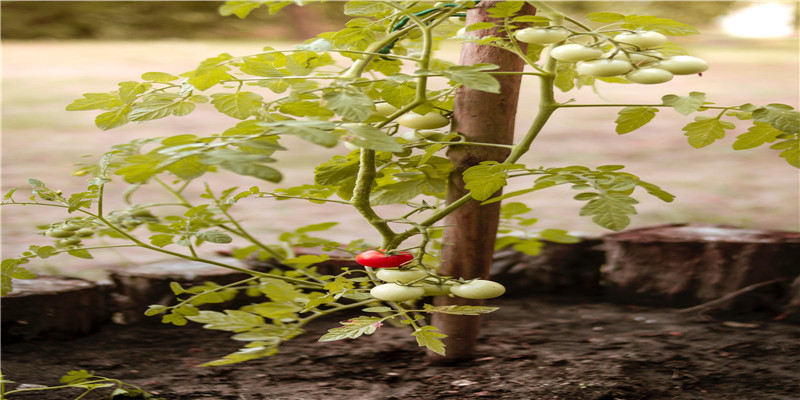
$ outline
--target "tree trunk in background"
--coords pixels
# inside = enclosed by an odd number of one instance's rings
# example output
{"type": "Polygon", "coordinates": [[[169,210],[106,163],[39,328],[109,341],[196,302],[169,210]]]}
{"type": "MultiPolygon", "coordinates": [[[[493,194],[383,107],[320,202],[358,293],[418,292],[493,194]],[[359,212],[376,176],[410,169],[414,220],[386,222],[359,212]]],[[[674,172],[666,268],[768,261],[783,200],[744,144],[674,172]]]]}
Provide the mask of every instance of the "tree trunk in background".
{"type": "MultiPolygon", "coordinates": [[[[468,279],[488,277],[493,256],[499,216],[500,202],[482,206],[475,200],[446,217],[443,242],[441,274],[468,279]]],[[[501,86],[501,94],[494,94],[461,87],[456,94],[454,108],[454,129],[473,142],[509,144],[513,143],[515,119],[521,79],[520,75],[498,76],[501,86]]],[[[447,356],[442,356],[429,351],[428,356],[430,363],[450,363],[473,358],[481,321],[480,316],[469,316],[434,314],[432,323],[448,336],[444,340],[447,356]]],[[[446,153],[455,166],[450,177],[447,200],[453,202],[468,193],[464,188],[462,173],[467,169],[484,161],[503,161],[509,153],[508,149],[496,147],[454,146],[446,153]]],[[[513,53],[495,47],[466,43],[462,48],[460,65],[487,63],[498,65],[500,71],[522,71],[525,62],[513,53]]],[[[483,1],[467,13],[467,25],[479,22],[495,22],[486,11],[499,1],[483,1]]],[[[435,305],[480,305],[484,301],[442,296],[435,299],[435,305]]],[[[474,31],[475,36],[493,35],[498,37],[504,34],[502,30],[474,31]]],[[[535,9],[526,3],[520,14],[531,15],[535,13],[535,9]]]]}

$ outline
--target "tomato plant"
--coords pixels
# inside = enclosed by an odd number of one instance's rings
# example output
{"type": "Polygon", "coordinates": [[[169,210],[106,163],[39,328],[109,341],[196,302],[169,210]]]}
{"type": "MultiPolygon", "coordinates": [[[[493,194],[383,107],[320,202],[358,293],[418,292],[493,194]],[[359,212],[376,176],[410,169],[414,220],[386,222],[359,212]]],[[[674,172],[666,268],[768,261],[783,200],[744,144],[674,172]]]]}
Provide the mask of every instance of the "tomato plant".
{"type": "MultiPolygon", "coordinates": [[[[190,118],[202,106],[230,118],[230,127],[222,132],[203,131],[152,138],[141,137],[115,146],[73,174],[87,178],[87,190],[67,195],[38,179],[30,178],[30,195],[21,200],[14,189],[4,196],[3,206],[55,207],[67,212],[63,220],[39,226],[37,233],[49,237],[53,245],[33,245],[19,257],[2,260],[2,293],[10,292],[14,279],[32,279],[27,263],[64,254],[85,259],[100,250],[131,247],[246,273],[248,278],[227,285],[171,286],[176,298],[172,305],[153,304],[145,313],[170,324],[201,323],[207,328],[231,331],[246,346],[206,365],[223,365],[277,354],[279,345],[303,333],[305,325],[332,313],[359,309],[366,313],[329,330],[320,341],[340,340],[373,333],[387,320],[400,320],[420,344],[436,354],[445,354],[447,335],[427,320],[425,316],[476,315],[495,310],[479,301],[457,305],[425,304],[429,296],[460,301],[489,299],[503,294],[503,286],[486,279],[439,273],[441,267],[462,254],[446,257],[446,233],[459,228],[444,223],[445,218],[470,207],[491,207],[501,202],[498,234],[488,230],[470,245],[508,246],[535,255],[546,241],[569,242],[577,239],[556,228],[533,229],[536,219],[524,201],[557,186],[573,188],[578,214],[611,231],[627,228],[642,194],[671,202],[672,194],[616,165],[526,165],[521,161],[545,126],[558,122],[560,110],[594,107],[616,111],[615,132],[624,135],[644,127],[663,109],[694,118],[682,129],[690,146],[701,148],[717,142],[738,125],[748,126],[732,145],[741,150],[766,145],[794,167],[800,167],[799,114],[790,104],[719,104],[700,91],[613,104],[576,101],[564,93],[601,84],[653,84],[710,70],[708,64],[669,40],[698,33],[693,27],[668,18],[594,11],[580,19],[568,16],[542,1],[457,1],[450,3],[349,1],[342,8],[351,19],[341,31],[323,33],[287,51],[268,46],[243,55],[213,54],[192,70],[180,72],[152,71],[103,93],[88,93],[66,106],[69,111],[96,111],[95,124],[103,130],[170,117],[190,118]],[[346,208],[374,228],[361,239],[345,242],[322,236],[337,223],[324,221],[288,229],[268,243],[236,216],[235,209],[256,202],[266,208],[271,200],[307,202],[309,206],[346,208]],[[468,136],[469,114],[481,115],[484,104],[460,115],[466,94],[478,92],[508,97],[521,83],[502,84],[509,77],[536,81],[538,107],[530,111],[534,122],[511,143],[497,143],[468,136]],[[485,45],[525,65],[525,71],[506,71],[494,59],[462,66],[436,57],[437,45],[444,40],[458,41],[467,49],[485,45]],[[284,182],[276,161],[302,157],[302,150],[290,150],[292,139],[329,151],[331,156],[308,172],[312,183],[284,182]],[[239,260],[277,260],[287,268],[260,272],[213,256],[219,245],[234,246],[233,257],[239,260]],[[246,188],[209,185],[203,180],[211,173],[235,174],[255,179],[259,184],[246,188]],[[335,258],[333,249],[365,267],[322,275],[314,266],[335,258]],[[241,309],[220,311],[201,309],[205,304],[226,301],[240,294],[257,300],[241,309]],[[141,201],[140,187],[162,188],[169,201],[141,201]],[[123,187],[120,205],[107,201],[111,188],[123,187]],[[455,166],[454,153],[465,153],[472,164],[455,166]],[[297,255],[306,246],[325,250],[321,255],[297,255]],[[512,179],[520,184],[518,190],[502,193],[512,179]],[[481,158],[483,152],[499,149],[498,156],[481,158]],[[401,213],[380,206],[403,205],[401,213]],[[538,13],[524,11],[531,4],[538,13]],[[460,178],[464,186],[450,184],[460,178]]],[[[220,8],[221,14],[242,17],[264,5],[272,13],[293,2],[229,1],[220,8]]]]}

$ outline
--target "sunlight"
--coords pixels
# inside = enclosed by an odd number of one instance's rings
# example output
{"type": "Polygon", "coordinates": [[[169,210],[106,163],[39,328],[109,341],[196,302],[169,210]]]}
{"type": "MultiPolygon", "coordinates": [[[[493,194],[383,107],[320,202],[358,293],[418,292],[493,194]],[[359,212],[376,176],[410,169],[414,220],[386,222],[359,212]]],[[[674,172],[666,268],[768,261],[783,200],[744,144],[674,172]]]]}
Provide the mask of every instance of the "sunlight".
{"type": "Polygon", "coordinates": [[[787,37],[793,34],[793,16],[795,12],[795,7],[794,2],[766,2],[762,3],[757,3],[745,8],[740,9],[727,16],[721,18],[720,23],[723,30],[730,35],[738,37],[761,38],[770,38],[787,37]]]}

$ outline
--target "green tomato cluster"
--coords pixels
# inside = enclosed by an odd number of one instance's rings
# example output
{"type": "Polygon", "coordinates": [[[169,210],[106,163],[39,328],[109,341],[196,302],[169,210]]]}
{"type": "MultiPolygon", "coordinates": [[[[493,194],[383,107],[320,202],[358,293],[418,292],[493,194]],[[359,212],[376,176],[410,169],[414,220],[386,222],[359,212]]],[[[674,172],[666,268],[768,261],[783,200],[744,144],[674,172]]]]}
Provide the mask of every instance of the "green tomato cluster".
{"type": "Polygon", "coordinates": [[[489,280],[477,279],[465,282],[450,280],[440,281],[433,283],[431,279],[424,279],[430,276],[426,271],[414,268],[408,269],[393,268],[395,269],[381,269],[376,273],[376,277],[386,283],[375,286],[370,291],[370,295],[379,300],[400,302],[414,300],[424,297],[448,295],[471,299],[487,299],[501,296],[505,291],[505,287],[499,283],[489,280]]]}
{"type": "Polygon", "coordinates": [[[709,66],[707,62],[697,57],[682,55],[666,57],[654,50],[667,43],[667,37],[659,32],[647,31],[624,32],[616,35],[610,41],[614,47],[613,51],[605,52],[598,46],[605,41],[600,41],[595,45],[586,45],[575,43],[557,44],[565,41],[571,37],[573,33],[562,27],[537,27],[521,29],[515,32],[515,38],[521,42],[541,45],[558,44],[549,51],[550,56],[558,61],[576,63],[577,73],[592,77],[603,78],[624,76],[629,81],[642,84],[654,84],[666,82],[672,79],[674,75],[685,75],[698,74],[707,70],[709,66]]]}
{"type": "Polygon", "coordinates": [[[90,237],[94,235],[94,231],[92,227],[84,224],[79,221],[64,221],[66,222],[51,225],[44,231],[45,235],[56,239],[55,244],[56,247],[68,247],[79,246],[81,243],[81,239],[90,237]]]}

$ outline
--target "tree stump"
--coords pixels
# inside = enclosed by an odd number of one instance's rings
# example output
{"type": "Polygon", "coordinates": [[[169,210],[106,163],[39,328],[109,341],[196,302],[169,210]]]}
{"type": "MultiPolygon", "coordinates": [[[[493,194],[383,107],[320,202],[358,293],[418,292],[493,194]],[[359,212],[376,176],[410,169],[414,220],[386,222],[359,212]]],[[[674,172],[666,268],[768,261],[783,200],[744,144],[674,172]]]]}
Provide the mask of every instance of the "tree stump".
{"type": "Polygon", "coordinates": [[[604,236],[608,262],[602,272],[612,298],[679,307],[689,306],[712,301],[754,284],[779,279],[775,284],[765,286],[715,307],[724,311],[778,311],[789,298],[789,285],[800,273],[800,232],[754,230],[718,225],[697,225],[675,224],[631,230],[604,236]]]}
{"type": "Polygon", "coordinates": [[[76,278],[41,275],[34,279],[14,280],[14,290],[2,299],[2,339],[4,343],[23,340],[42,339],[69,340],[89,334],[111,320],[112,311],[108,300],[108,286],[76,278]]]}
{"type": "Polygon", "coordinates": [[[504,285],[507,290],[505,295],[522,297],[536,295],[595,295],[600,293],[600,270],[605,260],[605,256],[602,246],[603,240],[599,237],[583,237],[579,243],[562,243],[546,242],[540,254],[533,257],[510,248],[501,249],[495,253],[490,273],[490,278],[504,285]]]}
{"type": "MultiPolygon", "coordinates": [[[[170,282],[176,282],[185,288],[203,284],[208,281],[223,285],[250,278],[251,275],[217,266],[199,262],[179,260],[153,263],[134,267],[129,267],[109,270],[109,274],[116,287],[113,297],[119,309],[116,322],[124,324],[147,323],[160,323],[160,317],[145,317],[144,313],[150,305],[158,304],[165,305],[171,305],[175,303],[175,296],[170,288],[170,282]]],[[[216,261],[229,263],[236,260],[232,258],[220,258],[216,261]]],[[[224,307],[232,304],[223,303],[224,307]]]]}

